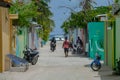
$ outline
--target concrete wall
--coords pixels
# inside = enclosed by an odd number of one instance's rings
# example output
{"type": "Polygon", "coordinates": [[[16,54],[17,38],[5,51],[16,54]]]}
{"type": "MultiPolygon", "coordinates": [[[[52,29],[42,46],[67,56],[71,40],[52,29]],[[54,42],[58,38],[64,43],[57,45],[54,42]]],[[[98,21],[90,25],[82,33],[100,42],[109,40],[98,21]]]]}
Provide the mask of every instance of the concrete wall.
{"type": "Polygon", "coordinates": [[[115,28],[115,24],[111,25],[110,26],[111,22],[110,21],[108,22],[106,22],[105,31],[105,38],[104,36],[105,40],[104,39],[105,43],[104,41],[105,45],[104,44],[105,52],[106,53],[105,56],[105,64],[112,68],[116,67],[115,66],[115,62],[114,64],[115,59],[115,55],[114,57],[115,53],[114,51],[116,50],[114,50],[115,46],[114,42],[115,38],[114,34],[115,36],[114,32],[115,28]]]}
{"type": "Polygon", "coordinates": [[[116,19],[116,27],[115,31],[116,41],[115,40],[116,44],[116,48],[115,46],[116,52],[116,59],[120,58],[120,17],[119,15],[116,19]]]}
{"type": "Polygon", "coordinates": [[[9,59],[6,57],[6,53],[7,55],[10,51],[10,43],[9,39],[10,37],[9,32],[10,34],[9,23],[9,18],[8,9],[6,8],[0,7],[0,72],[2,72],[9,69],[9,64],[10,66],[9,61],[10,63],[9,59]]]}
{"type": "Polygon", "coordinates": [[[13,20],[18,19],[18,14],[9,14],[10,20],[10,53],[15,55],[16,51],[16,30],[17,32],[16,26],[15,26],[12,24],[13,20]]]}
{"type": "Polygon", "coordinates": [[[39,42],[40,44],[39,38],[35,29],[36,28],[32,28],[32,30],[33,31],[29,32],[29,48],[35,49],[36,47],[38,50],[39,46],[39,42]]]}
{"type": "Polygon", "coordinates": [[[86,43],[85,39],[86,41],[85,36],[86,38],[85,33],[85,29],[82,29],[81,27],[80,32],[80,38],[82,39],[83,43],[83,50],[86,51],[88,50],[85,50],[87,46],[86,47],[86,43]]]}
{"type": "Polygon", "coordinates": [[[16,55],[22,58],[23,56],[23,50],[24,50],[26,45],[28,45],[28,35],[27,31],[28,33],[27,28],[22,28],[21,31],[21,33],[16,36],[16,55]]]}
{"type": "Polygon", "coordinates": [[[88,24],[88,28],[89,42],[89,46],[90,50],[89,48],[89,54],[90,58],[93,58],[94,60],[96,52],[100,55],[101,55],[101,59],[104,60],[104,51],[103,46],[104,42],[103,44],[104,38],[104,26],[105,26],[104,22],[89,22],[88,24]]]}

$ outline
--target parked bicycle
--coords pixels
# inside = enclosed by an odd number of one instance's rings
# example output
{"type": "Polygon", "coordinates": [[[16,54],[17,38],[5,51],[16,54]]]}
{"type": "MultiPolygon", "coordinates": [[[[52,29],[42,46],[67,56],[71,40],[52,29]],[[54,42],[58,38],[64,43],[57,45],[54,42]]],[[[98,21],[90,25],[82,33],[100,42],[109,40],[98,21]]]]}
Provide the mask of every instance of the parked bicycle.
{"type": "Polygon", "coordinates": [[[101,57],[102,56],[98,55],[98,53],[96,53],[96,57],[95,58],[92,62],[90,66],[93,71],[97,71],[101,69],[101,64],[100,59],[101,61],[101,57]]]}

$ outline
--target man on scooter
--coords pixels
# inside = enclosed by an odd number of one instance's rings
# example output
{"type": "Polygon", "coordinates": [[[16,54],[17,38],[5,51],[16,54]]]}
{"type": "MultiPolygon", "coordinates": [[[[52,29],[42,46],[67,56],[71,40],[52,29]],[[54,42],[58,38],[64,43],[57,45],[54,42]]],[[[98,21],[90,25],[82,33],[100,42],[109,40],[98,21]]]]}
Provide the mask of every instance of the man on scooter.
{"type": "Polygon", "coordinates": [[[50,43],[50,50],[52,50],[53,45],[55,50],[56,48],[56,42],[55,37],[53,37],[50,43]]]}

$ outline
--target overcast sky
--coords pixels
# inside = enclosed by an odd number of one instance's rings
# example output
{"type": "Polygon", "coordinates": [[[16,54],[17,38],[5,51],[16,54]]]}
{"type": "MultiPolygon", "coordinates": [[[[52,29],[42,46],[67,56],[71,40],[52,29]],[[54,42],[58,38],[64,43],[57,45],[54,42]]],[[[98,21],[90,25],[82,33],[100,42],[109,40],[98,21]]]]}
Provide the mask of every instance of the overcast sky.
{"type": "MultiPolygon", "coordinates": [[[[54,16],[52,18],[55,22],[55,28],[51,34],[59,34],[63,33],[62,29],[60,28],[62,24],[70,15],[71,11],[74,10],[75,11],[80,11],[81,10],[79,6],[79,2],[82,0],[70,0],[72,1],[66,0],[51,0],[51,2],[49,4],[50,8],[51,6],[51,11],[52,11],[54,16]],[[63,7],[60,6],[63,6],[70,7],[72,10],[71,10],[67,8],[63,7]]],[[[113,2],[113,0],[93,0],[98,4],[94,6],[100,6],[109,5],[109,3],[112,4],[113,2]]]]}

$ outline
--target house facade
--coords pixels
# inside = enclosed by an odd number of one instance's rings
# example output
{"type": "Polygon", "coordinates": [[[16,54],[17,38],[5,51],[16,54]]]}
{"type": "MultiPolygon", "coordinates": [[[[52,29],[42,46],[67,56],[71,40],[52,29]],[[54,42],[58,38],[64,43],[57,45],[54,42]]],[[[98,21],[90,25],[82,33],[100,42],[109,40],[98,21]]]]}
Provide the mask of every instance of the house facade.
{"type": "Polygon", "coordinates": [[[104,46],[105,50],[105,54],[106,52],[105,57],[105,64],[110,67],[112,68],[110,69],[115,69],[117,64],[117,61],[120,60],[120,48],[119,50],[120,46],[120,36],[119,38],[120,30],[120,10],[119,12],[120,8],[120,0],[118,0],[118,2],[114,4],[113,5],[113,9],[112,12],[114,17],[115,15],[115,21],[108,21],[110,20],[106,21],[105,32],[105,43],[104,41],[105,44],[104,46]]]}
{"type": "Polygon", "coordinates": [[[12,0],[1,0],[0,3],[0,72],[4,72],[4,71],[9,69],[8,65],[9,67],[9,60],[6,56],[10,51],[10,29],[9,24],[10,26],[9,14],[8,9],[10,6],[10,1],[12,0]]]}

